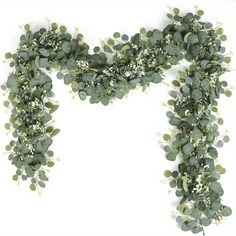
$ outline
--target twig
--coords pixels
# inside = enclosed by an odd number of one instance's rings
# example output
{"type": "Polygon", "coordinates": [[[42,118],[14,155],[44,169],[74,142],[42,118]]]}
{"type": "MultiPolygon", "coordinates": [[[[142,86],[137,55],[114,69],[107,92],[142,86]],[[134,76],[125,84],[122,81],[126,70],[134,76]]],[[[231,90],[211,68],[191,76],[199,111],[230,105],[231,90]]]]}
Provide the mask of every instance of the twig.
{"type": "Polygon", "coordinates": [[[205,236],[205,234],[204,227],[202,225],[203,236],[205,236]]]}

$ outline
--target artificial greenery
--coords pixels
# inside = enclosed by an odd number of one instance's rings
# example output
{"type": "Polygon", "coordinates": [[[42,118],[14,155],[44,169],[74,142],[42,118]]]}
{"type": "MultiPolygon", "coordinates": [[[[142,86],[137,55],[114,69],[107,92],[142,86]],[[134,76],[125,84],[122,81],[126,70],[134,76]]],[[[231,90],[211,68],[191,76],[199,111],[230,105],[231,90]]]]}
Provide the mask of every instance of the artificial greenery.
{"type": "Polygon", "coordinates": [[[175,134],[163,134],[163,140],[167,143],[163,147],[168,160],[175,161],[178,156],[179,161],[178,168],[173,171],[165,171],[165,176],[170,180],[170,184],[180,201],[177,207],[178,212],[177,221],[183,231],[191,230],[193,233],[204,232],[204,227],[212,223],[221,221],[223,217],[231,214],[231,209],[222,203],[222,196],[224,192],[219,181],[221,174],[225,174],[225,169],[217,162],[218,154],[217,147],[222,147],[224,143],[229,141],[228,135],[220,136],[218,125],[223,125],[223,119],[217,115],[217,101],[221,93],[231,97],[231,92],[226,81],[222,81],[218,78],[229,69],[230,57],[225,54],[225,49],[221,43],[227,39],[221,27],[213,28],[212,24],[201,20],[202,10],[181,16],[177,7],[168,15],[170,22],[162,31],[157,29],[149,30],[141,27],[140,32],[130,36],[116,32],[107,41],[103,41],[100,47],[96,46],[90,53],[88,44],[83,40],[83,35],[79,33],[74,37],[68,32],[65,26],[60,26],[56,23],[52,23],[48,29],[42,28],[33,32],[28,24],[24,26],[25,32],[21,35],[19,46],[14,54],[8,53],[5,56],[13,70],[6,82],[1,87],[8,92],[8,100],[4,101],[4,106],[11,108],[10,122],[4,125],[6,129],[12,131],[14,139],[6,146],[11,163],[17,167],[13,180],[17,181],[30,179],[30,189],[34,191],[45,186],[47,180],[47,169],[54,166],[53,152],[49,149],[53,141],[53,137],[61,131],[51,124],[52,115],[59,107],[53,99],[52,81],[47,72],[57,70],[57,79],[63,80],[65,84],[71,86],[72,90],[82,101],[88,98],[91,104],[102,102],[104,106],[116,98],[121,99],[136,87],[142,87],[144,91],[151,83],[160,83],[164,78],[164,72],[184,59],[191,63],[190,67],[179,72],[178,76],[172,81],[173,89],[170,93],[171,99],[167,102],[171,110],[167,112],[170,125],[175,127],[175,134]]]}

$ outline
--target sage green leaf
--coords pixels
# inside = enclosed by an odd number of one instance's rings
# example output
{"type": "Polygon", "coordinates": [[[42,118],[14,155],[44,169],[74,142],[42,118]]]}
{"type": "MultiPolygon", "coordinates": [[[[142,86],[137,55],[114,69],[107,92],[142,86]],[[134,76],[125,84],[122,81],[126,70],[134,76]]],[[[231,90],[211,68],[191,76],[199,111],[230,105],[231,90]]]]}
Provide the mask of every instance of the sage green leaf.
{"type": "Polygon", "coordinates": [[[53,103],[49,101],[50,102],[46,102],[45,105],[46,107],[51,109],[54,105],[53,103]]]}
{"type": "Polygon", "coordinates": [[[182,179],[183,188],[185,192],[188,192],[188,177],[187,176],[183,176],[182,179]]]}
{"type": "Polygon", "coordinates": [[[202,231],[203,230],[202,227],[198,226],[196,227],[195,227],[192,229],[191,230],[192,233],[195,234],[196,234],[202,231]]]}
{"type": "Polygon", "coordinates": [[[190,230],[186,223],[183,223],[181,227],[182,230],[185,231],[189,231],[190,230]]]}
{"type": "Polygon", "coordinates": [[[202,90],[209,91],[210,83],[208,79],[204,79],[206,80],[201,81],[201,87],[204,89],[202,90]]]}
{"type": "Polygon", "coordinates": [[[79,94],[79,96],[82,101],[85,100],[87,95],[85,91],[80,91],[79,94]]]}
{"type": "Polygon", "coordinates": [[[57,135],[60,131],[60,129],[56,129],[58,128],[54,129],[50,135],[50,137],[53,137],[57,135]]]}
{"type": "Polygon", "coordinates": [[[72,58],[71,58],[67,60],[66,65],[67,69],[70,70],[75,69],[77,66],[76,60],[72,58]]]}
{"type": "Polygon", "coordinates": [[[227,143],[227,142],[231,141],[230,140],[229,136],[225,135],[223,138],[223,141],[227,143]]]}
{"type": "Polygon", "coordinates": [[[152,81],[150,82],[156,83],[160,83],[162,80],[162,78],[160,74],[158,73],[153,73],[152,76],[152,81]]]}
{"type": "Polygon", "coordinates": [[[52,105],[54,106],[50,109],[49,113],[51,114],[55,112],[59,107],[59,105],[52,105]]]}
{"type": "Polygon", "coordinates": [[[45,188],[46,186],[46,185],[43,181],[39,181],[38,184],[41,188],[45,188]]]}
{"type": "Polygon", "coordinates": [[[30,186],[30,190],[35,191],[36,189],[36,185],[32,183],[30,186]]]}
{"type": "Polygon", "coordinates": [[[184,145],[183,148],[183,153],[187,155],[189,155],[194,151],[194,147],[192,143],[188,143],[184,145]]]}
{"type": "Polygon", "coordinates": [[[64,83],[66,84],[70,84],[74,79],[71,75],[67,74],[64,76],[64,83]]]}
{"type": "Polygon", "coordinates": [[[182,34],[181,36],[180,32],[175,32],[173,36],[173,40],[177,43],[178,43],[182,42],[183,38],[182,40],[182,34]]]}
{"type": "Polygon", "coordinates": [[[195,128],[192,133],[193,133],[193,136],[197,139],[198,139],[202,138],[203,134],[199,129],[195,128]]]}
{"type": "Polygon", "coordinates": [[[52,116],[48,113],[44,113],[42,117],[42,122],[45,124],[51,120],[52,118],[52,116]]]}
{"type": "Polygon", "coordinates": [[[61,72],[58,72],[57,75],[57,79],[61,80],[62,78],[63,80],[64,76],[61,72]]]}
{"type": "Polygon", "coordinates": [[[75,81],[72,81],[71,84],[72,91],[75,92],[79,91],[80,87],[79,83],[75,81]]]}
{"type": "Polygon", "coordinates": [[[192,220],[187,223],[189,229],[191,230],[197,226],[198,222],[196,220],[192,220]]]}
{"type": "Polygon", "coordinates": [[[171,180],[170,182],[170,186],[171,188],[175,188],[177,184],[176,180],[171,180]]]}
{"type": "Polygon", "coordinates": [[[221,196],[225,193],[224,192],[222,188],[220,183],[218,182],[211,182],[213,183],[209,183],[209,187],[210,189],[218,194],[220,195],[218,196],[221,196]]]}
{"type": "Polygon", "coordinates": [[[49,57],[50,54],[49,53],[45,48],[41,48],[40,50],[39,48],[39,53],[44,57],[49,57]]]}
{"type": "Polygon", "coordinates": [[[176,217],[176,222],[181,226],[184,222],[184,221],[183,217],[179,216],[176,217]]]}
{"type": "Polygon", "coordinates": [[[208,218],[201,218],[201,222],[203,226],[207,226],[211,224],[212,222],[212,220],[208,218]]]}
{"type": "Polygon", "coordinates": [[[47,164],[47,166],[51,168],[52,167],[54,166],[54,162],[52,161],[48,161],[47,164]]]}
{"type": "Polygon", "coordinates": [[[63,42],[62,46],[62,50],[67,54],[69,54],[71,51],[71,46],[70,42],[66,41],[64,42],[63,42]]]}
{"type": "Polygon", "coordinates": [[[48,58],[40,58],[39,61],[39,66],[43,68],[45,68],[50,66],[49,63],[48,58]]]}
{"type": "Polygon", "coordinates": [[[163,138],[165,141],[169,141],[171,138],[169,134],[165,134],[164,133],[163,138]]]}
{"type": "Polygon", "coordinates": [[[208,153],[211,157],[216,158],[218,157],[218,151],[213,147],[209,147],[208,149],[208,153]]]}
{"type": "Polygon", "coordinates": [[[218,140],[217,143],[217,147],[221,147],[219,148],[223,147],[224,143],[222,140],[218,140]]]}
{"type": "Polygon", "coordinates": [[[40,68],[40,57],[37,55],[35,58],[35,66],[38,68],[40,68]]]}
{"type": "Polygon", "coordinates": [[[174,152],[170,151],[168,154],[167,152],[166,159],[170,161],[175,161],[176,159],[176,154],[174,152]]]}
{"type": "Polygon", "coordinates": [[[102,104],[106,106],[107,105],[109,104],[109,97],[105,95],[106,96],[102,96],[101,101],[102,104]]]}
{"type": "Polygon", "coordinates": [[[168,178],[172,176],[172,172],[168,170],[167,169],[164,173],[164,175],[167,179],[168,178]]]}
{"type": "Polygon", "coordinates": [[[43,181],[48,181],[49,180],[47,176],[43,175],[39,175],[39,179],[43,181]]]}
{"type": "Polygon", "coordinates": [[[47,82],[43,85],[43,87],[47,92],[51,90],[53,86],[51,81],[47,82]]]}
{"type": "Polygon", "coordinates": [[[192,94],[193,98],[197,100],[202,98],[202,93],[200,89],[194,89],[192,92],[192,94]]]}
{"type": "Polygon", "coordinates": [[[169,122],[171,125],[176,126],[180,124],[181,120],[177,117],[172,117],[169,122]]]}
{"type": "Polygon", "coordinates": [[[198,43],[198,36],[195,34],[189,34],[187,38],[187,42],[190,44],[194,44],[198,43]]]}
{"type": "Polygon", "coordinates": [[[228,216],[232,214],[232,211],[230,207],[225,206],[222,211],[223,216],[227,217],[228,216]]]}
{"type": "Polygon", "coordinates": [[[194,208],[192,211],[192,214],[191,214],[194,219],[200,219],[202,215],[202,213],[198,208],[194,208]]]}

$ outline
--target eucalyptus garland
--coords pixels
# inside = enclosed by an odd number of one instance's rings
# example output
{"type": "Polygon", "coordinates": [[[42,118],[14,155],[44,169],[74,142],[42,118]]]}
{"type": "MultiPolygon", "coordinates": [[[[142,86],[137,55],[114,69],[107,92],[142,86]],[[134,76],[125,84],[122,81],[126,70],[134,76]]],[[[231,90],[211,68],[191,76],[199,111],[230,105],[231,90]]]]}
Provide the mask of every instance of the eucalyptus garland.
{"type": "Polygon", "coordinates": [[[229,70],[230,57],[225,54],[225,49],[221,43],[227,39],[221,27],[213,28],[212,24],[201,20],[203,10],[181,16],[178,9],[174,8],[173,13],[167,15],[171,22],[162,31],[157,29],[149,30],[143,28],[131,37],[125,34],[115,32],[112,37],[93,48],[93,52],[89,51],[89,45],[85,42],[81,33],[73,36],[68,32],[65,26],[52,23],[49,28],[42,28],[33,32],[27,23],[24,28],[25,32],[21,35],[19,45],[15,53],[6,53],[5,57],[13,69],[6,82],[1,87],[8,94],[8,99],[3,104],[11,109],[10,123],[5,124],[6,129],[12,132],[14,138],[6,147],[11,162],[17,169],[13,177],[14,181],[30,179],[30,187],[32,191],[46,187],[45,183],[48,179],[48,169],[54,166],[54,152],[49,149],[53,141],[53,137],[58,134],[60,130],[52,125],[52,113],[56,111],[59,106],[53,99],[52,82],[48,72],[57,71],[57,79],[64,81],[81,100],[88,98],[91,104],[101,103],[107,105],[116,98],[121,99],[136,87],[142,87],[144,91],[151,83],[160,83],[164,78],[164,72],[184,59],[191,63],[190,67],[179,72],[177,77],[172,82],[173,89],[170,93],[171,99],[167,102],[170,109],[167,113],[170,125],[175,127],[175,134],[163,134],[165,156],[167,160],[172,161],[179,159],[177,169],[173,171],[165,171],[165,175],[180,201],[177,207],[177,221],[183,231],[191,230],[193,233],[204,232],[204,226],[208,226],[213,222],[220,222],[225,216],[229,216],[232,212],[230,208],[222,203],[223,190],[219,181],[221,174],[225,174],[225,169],[219,164],[217,147],[222,147],[224,142],[228,142],[230,137],[226,134],[221,137],[217,126],[223,124],[223,119],[217,116],[217,101],[221,93],[231,97],[231,92],[226,81],[221,81],[218,77],[229,70]]]}

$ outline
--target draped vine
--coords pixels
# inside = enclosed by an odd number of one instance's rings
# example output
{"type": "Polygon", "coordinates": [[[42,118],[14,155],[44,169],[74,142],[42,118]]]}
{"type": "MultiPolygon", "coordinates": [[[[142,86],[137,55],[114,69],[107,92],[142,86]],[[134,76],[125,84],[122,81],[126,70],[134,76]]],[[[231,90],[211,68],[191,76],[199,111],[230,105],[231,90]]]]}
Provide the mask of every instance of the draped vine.
{"type": "Polygon", "coordinates": [[[5,128],[12,132],[13,138],[6,147],[9,160],[17,169],[13,177],[14,181],[24,181],[29,180],[29,186],[32,191],[45,187],[48,180],[48,169],[54,166],[54,154],[50,147],[53,141],[53,137],[61,131],[52,124],[52,116],[59,106],[54,99],[52,79],[48,72],[57,71],[57,79],[62,80],[82,100],[88,99],[91,104],[101,103],[105,105],[116,99],[121,99],[136,87],[140,87],[144,90],[151,84],[161,83],[165,77],[164,72],[184,59],[191,63],[190,67],[179,72],[177,77],[172,82],[173,90],[170,91],[170,99],[167,103],[170,109],[167,113],[169,124],[175,128],[175,134],[163,134],[165,158],[170,161],[178,161],[177,168],[173,171],[168,170],[164,173],[180,201],[177,207],[177,221],[183,231],[191,230],[193,233],[204,232],[204,227],[209,225],[213,222],[220,222],[222,218],[231,214],[231,209],[223,203],[222,198],[224,192],[219,180],[221,175],[225,173],[225,168],[218,164],[218,147],[222,147],[224,143],[230,141],[227,134],[220,135],[218,126],[223,124],[223,120],[217,113],[218,100],[221,94],[231,97],[231,92],[226,81],[220,80],[220,76],[229,70],[230,57],[225,54],[225,49],[222,44],[227,38],[220,27],[214,28],[212,24],[201,20],[203,10],[198,10],[195,14],[191,13],[180,15],[179,9],[174,8],[172,13],[167,15],[171,22],[162,30],[141,28],[139,32],[130,36],[116,32],[99,46],[94,47],[92,53],[80,32],[74,37],[68,32],[65,26],[52,23],[50,27],[32,31],[29,24],[25,24],[25,32],[20,37],[19,46],[14,53],[7,52],[5,56],[12,70],[6,82],[1,87],[8,96],[3,105],[11,110],[10,122],[5,124],[5,128]]]}

